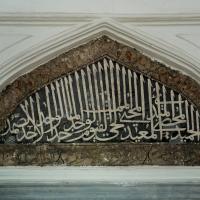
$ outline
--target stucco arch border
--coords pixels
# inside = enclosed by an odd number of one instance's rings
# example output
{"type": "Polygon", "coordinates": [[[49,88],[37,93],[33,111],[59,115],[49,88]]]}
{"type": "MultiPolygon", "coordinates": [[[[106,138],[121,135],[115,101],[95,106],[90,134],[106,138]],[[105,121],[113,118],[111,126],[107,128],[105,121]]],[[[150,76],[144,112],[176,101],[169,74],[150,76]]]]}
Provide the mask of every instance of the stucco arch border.
{"type": "Polygon", "coordinates": [[[11,114],[19,103],[26,97],[35,91],[53,80],[77,69],[83,66],[91,63],[105,55],[109,56],[118,62],[127,66],[134,70],[142,73],[153,79],[162,83],[182,94],[200,109],[200,85],[192,78],[157,61],[144,54],[136,49],[118,42],[105,35],[92,40],[85,44],[79,46],[57,56],[44,64],[41,65],[30,72],[25,74],[17,79],[5,89],[1,92],[0,99],[0,127],[3,128],[7,117],[11,114]]]}
{"type": "MultiPolygon", "coordinates": [[[[70,37],[68,37],[68,46],[64,48],[63,44],[65,40],[55,41],[48,47],[37,48],[33,51],[28,52],[25,56],[13,63],[8,64],[13,70],[12,74],[8,71],[4,73],[4,80],[1,80],[1,89],[3,89],[0,95],[0,128],[2,129],[5,125],[6,118],[11,114],[19,103],[26,97],[53,80],[77,69],[83,66],[91,63],[106,55],[134,70],[142,73],[149,77],[166,85],[176,91],[182,94],[200,109],[200,87],[198,81],[198,71],[193,68],[191,63],[187,62],[188,57],[185,60],[172,53],[170,60],[168,52],[160,50],[161,54],[151,53],[156,46],[149,42],[141,41],[135,38],[135,43],[130,43],[123,36],[126,32],[121,33],[123,30],[107,23],[99,23],[91,29],[91,26],[85,27],[84,37],[73,36],[72,43],[70,43],[70,37]],[[15,81],[9,84],[11,79],[15,79],[15,81]]],[[[53,165],[57,164],[74,165],[143,165],[147,164],[164,165],[199,165],[200,161],[200,157],[199,144],[141,144],[127,143],[119,144],[115,143],[105,144],[78,144],[74,145],[66,144],[11,145],[0,145],[0,165],[53,165]]]]}

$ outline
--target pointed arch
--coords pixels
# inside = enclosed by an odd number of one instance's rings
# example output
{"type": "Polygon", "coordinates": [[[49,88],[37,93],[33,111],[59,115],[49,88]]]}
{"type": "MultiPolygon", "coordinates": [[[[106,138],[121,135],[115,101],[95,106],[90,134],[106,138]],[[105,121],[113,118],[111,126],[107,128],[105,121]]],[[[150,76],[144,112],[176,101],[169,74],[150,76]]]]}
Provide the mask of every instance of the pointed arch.
{"type": "Polygon", "coordinates": [[[134,141],[167,141],[180,139],[180,142],[193,141],[199,141],[199,113],[198,108],[199,102],[196,93],[192,93],[195,88],[198,88],[198,84],[189,77],[182,74],[148,57],[137,50],[119,43],[106,36],[104,36],[61,55],[20,78],[14,82],[0,98],[10,101],[9,107],[2,107],[2,112],[4,109],[2,124],[7,120],[7,126],[8,130],[2,132],[3,137],[2,141],[8,141],[11,139],[6,135],[15,135],[15,141],[20,142],[26,141],[35,143],[40,142],[73,142],[83,138],[82,142],[94,140],[101,141],[107,141],[118,138],[116,141],[124,141],[119,137],[134,141]],[[95,122],[95,127],[89,126],[85,130],[99,128],[99,124],[105,124],[109,126],[103,131],[108,133],[108,138],[99,136],[93,137],[88,133],[88,137],[82,137],[83,131],[78,131],[80,134],[74,138],[71,136],[74,131],[70,132],[66,126],[68,122],[75,123],[74,118],[79,125],[88,121],[95,122]],[[187,91],[185,88],[185,82],[191,86],[187,91]],[[129,133],[138,132],[135,136],[131,135],[127,136],[129,133]],[[130,121],[138,122],[127,126],[130,121]],[[105,93],[104,98],[100,99],[99,96],[105,93]],[[105,123],[102,123],[100,118],[104,118],[105,123]],[[97,70],[101,64],[102,71],[97,70]],[[114,118],[115,125],[113,126],[112,118],[114,118]],[[9,96],[15,93],[15,98],[9,96]],[[83,82],[79,83],[80,76],[83,82]],[[137,131],[133,125],[138,126],[137,131]],[[137,125],[142,121],[142,126],[137,125]],[[20,124],[24,124],[23,129],[22,128],[20,124]],[[65,124],[61,121],[65,119],[65,124]],[[93,114],[93,120],[90,119],[93,114]],[[125,135],[119,133],[125,132],[125,135]],[[84,98],[84,106],[82,103],[84,98]]]}

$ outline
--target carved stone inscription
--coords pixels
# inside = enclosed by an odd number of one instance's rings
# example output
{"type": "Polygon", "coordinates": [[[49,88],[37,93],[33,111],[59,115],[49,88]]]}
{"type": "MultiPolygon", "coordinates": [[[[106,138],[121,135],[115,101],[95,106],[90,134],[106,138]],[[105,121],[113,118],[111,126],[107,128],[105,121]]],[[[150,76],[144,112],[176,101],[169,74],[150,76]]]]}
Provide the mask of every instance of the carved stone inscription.
{"type": "Polygon", "coordinates": [[[63,142],[120,142],[124,141],[143,142],[173,142],[177,143],[192,142],[196,142],[200,140],[199,122],[199,111],[186,99],[181,95],[164,85],[149,78],[142,74],[131,70],[107,57],[104,57],[98,61],[83,68],[58,79],[43,87],[27,98],[17,107],[15,111],[7,120],[7,127],[0,135],[0,139],[1,143],[42,143],[48,142],[52,143],[63,142]]]}

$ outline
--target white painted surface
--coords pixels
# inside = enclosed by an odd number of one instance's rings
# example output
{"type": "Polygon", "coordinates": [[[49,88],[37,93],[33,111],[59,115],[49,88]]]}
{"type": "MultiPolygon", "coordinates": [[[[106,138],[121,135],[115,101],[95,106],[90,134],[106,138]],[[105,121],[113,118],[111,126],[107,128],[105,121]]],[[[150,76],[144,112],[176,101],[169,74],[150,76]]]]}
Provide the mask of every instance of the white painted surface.
{"type": "Polygon", "coordinates": [[[176,0],[172,1],[162,0],[105,0],[101,1],[95,0],[73,1],[59,0],[59,2],[55,0],[34,0],[30,1],[24,0],[16,0],[10,1],[4,0],[0,0],[0,90],[21,75],[28,72],[59,54],[88,41],[98,36],[105,34],[123,43],[137,48],[146,54],[192,77],[200,82],[200,1],[196,0],[176,0]]]}
{"type": "Polygon", "coordinates": [[[175,0],[171,1],[163,0],[108,0],[110,1],[104,0],[99,1],[97,0],[81,0],[83,1],[77,0],[58,0],[60,1],[52,0],[33,0],[29,1],[25,0],[12,0],[14,1],[0,0],[1,5],[0,10],[2,12],[65,12],[78,13],[82,12],[87,13],[130,13],[169,13],[198,12],[200,11],[200,6],[199,8],[200,2],[197,0],[189,0],[191,1],[183,0],[175,0]]]}
{"type": "Polygon", "coordinates": [[[53,167],[47,166],[49,167],[0,167],[0,183],[56,183],[60,182],[64,183],[105,183],[118,184],[151,183],[200,183],[200,167],[178,167],[170,166],[166,167],[156,166],[140,166],[132,167],[134,166],[126,167],[69,167],[59,166],[61,167],[51,166],[53,167]]]}

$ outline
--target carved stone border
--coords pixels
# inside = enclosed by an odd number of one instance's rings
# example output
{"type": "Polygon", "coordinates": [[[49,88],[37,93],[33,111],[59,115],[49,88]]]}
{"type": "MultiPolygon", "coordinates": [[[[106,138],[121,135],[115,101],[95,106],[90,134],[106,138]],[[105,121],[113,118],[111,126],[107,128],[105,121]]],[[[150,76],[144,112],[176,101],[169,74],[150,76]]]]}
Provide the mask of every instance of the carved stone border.
{"type": "Polygon", "coordinates": [[[88,43],[71,50],[40,66],[34,70],[20,77],[16,80],[3,91],[0,95],[0,129],[2,129],[5,125],[6,118],[10,115],[21,101],[36,90],[55,79],[81,67],[82,66],[93,62],[103,56],[107,55],[111,57],[118,62],[121,63],[134,70],[141,72],[151,78],[161,82],[182,94],[199,108],[200,108],[200,87],[196,81],[191,78],[156,61],[143,54],[137,50],[124,45],[117,42],[111,39],[106,36],[104,36],[97,39],[93,40],[88,43]]]}
{"type": "Polygon", "coordinates": [[[21,144],[15,145],[0,145],[0,166],[31,165],[37,165],[41,166],[50,165],[89,166],[119,166],[142,165],[184,165],[191,166],[200,165],[200,144],[163,144],[165,143],[157,144],[145,144],[123,143],[99,143],[97,144],[93,143],[90,144],[78,144],[74,145],[68,144],[53,144],[31,145],[25,145],[21,144]]]}

